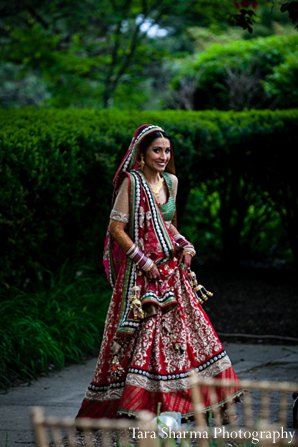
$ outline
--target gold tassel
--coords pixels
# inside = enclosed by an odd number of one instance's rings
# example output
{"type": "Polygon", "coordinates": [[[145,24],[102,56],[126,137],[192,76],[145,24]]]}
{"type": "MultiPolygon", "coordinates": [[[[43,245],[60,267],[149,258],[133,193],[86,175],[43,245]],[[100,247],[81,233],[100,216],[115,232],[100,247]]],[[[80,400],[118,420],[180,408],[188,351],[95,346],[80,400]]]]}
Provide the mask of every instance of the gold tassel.
{"type": "Polygon", "coordinates": [[[135,286],[131,288],[132,293],[128,298],[131,303],[131,307],[133,312],[133,316],[134,320],[144,319],[144,312],[142,308],[142,304],[140,298],[140,288],[139,286],[135,286]]]}
{"type": "Polygon", "coordinates": [[[208,300],[208,298],[213,296],[213,293],[207,290],[202,284],[198,284],[198,283],[195,272],[191,271],[190,270],[188,276],[190,284],[198,299],[200,303],[201,304],[202,304],[208,300]],[[200,297],[198,294],[199,291],[200,297]]]}

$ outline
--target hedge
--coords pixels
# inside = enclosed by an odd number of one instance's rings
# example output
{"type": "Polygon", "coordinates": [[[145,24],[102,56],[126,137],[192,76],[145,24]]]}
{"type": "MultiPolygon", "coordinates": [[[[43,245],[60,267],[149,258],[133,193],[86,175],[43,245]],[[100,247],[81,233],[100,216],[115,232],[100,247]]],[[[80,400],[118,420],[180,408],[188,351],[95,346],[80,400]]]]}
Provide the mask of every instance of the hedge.
{"type": "Polygon", "coordinates": [[[200,241],[200,221],[194,220],[194,213],[209,213],[208,197],[216,197],[218,214],[210,217],[209,232],[216,228],[215,234],[202,242],[206,253],[216,245],[213,240],[219,238],[218,253],[223,259],[238,260],[242,249],[249,249],[247,225],[259,219],[258,209],[263,209],[267,224],[277,212],[281,223],[275,225],[275,234],[264,235],[265,239],[287,236],[284,248],[290,247],[294,259],[298,260],[298,245],[296,231],[298,218],[297,187],[294,159],[296,155],[298,110],[234,112],[195,112],[169,111],[159,112],[75,110],[36,109],[29,108],[20,110],[0,110],[1,127],[0,136],[1,175],[0,220],[2,253],[1,258],[1,279],[6,291],[12,286],[27,287],[46,280],[46,271],[57,272],[65,261],[90,263],[100,268],[103,242],[109,216],[113,174],[120,159],[126,151],[136,127],[143,123],[159,123],[173,138],[179,185],[178,209],[180,226],[191,232],[194,239],[200,241]],[[195,209],[187,197],[193,197],[194,190],[206,197],[201,209],[195,209]],[[196,226],[191,226],[190,216],[196,226]]]}

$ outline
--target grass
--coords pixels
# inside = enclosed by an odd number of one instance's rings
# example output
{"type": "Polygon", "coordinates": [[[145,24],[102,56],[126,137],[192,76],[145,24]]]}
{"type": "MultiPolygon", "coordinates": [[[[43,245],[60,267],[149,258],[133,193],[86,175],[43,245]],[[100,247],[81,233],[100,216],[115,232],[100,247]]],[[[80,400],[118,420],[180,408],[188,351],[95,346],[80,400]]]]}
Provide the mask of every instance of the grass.
{"type": "Polygon", "coordinates": [[[28,292],[18,289],[10,290],[10,296],[2,297],[0,307],[0,388],[4,389],[20,381],[34,379],[54,368],[62,368],[66,363],[80,362],[85,358],[98,352],[100,341],[104,326],[105,318],[111,294],[111,290],[104,278],[86,266],[70,270],[64,267],[57,276],[50,275],[49,286],[45,289],[28,292]]]}

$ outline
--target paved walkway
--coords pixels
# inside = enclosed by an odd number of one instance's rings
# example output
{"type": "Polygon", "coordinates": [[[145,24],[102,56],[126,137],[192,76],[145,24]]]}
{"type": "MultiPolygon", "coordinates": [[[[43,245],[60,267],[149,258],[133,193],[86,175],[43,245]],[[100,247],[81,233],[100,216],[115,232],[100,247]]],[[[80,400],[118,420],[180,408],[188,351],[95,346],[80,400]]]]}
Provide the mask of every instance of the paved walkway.
{"type": "MultiPolygon", "coordinates": [[[[44,406],[46,414],[62,417],[67,416],[74,417],[77,412],[95,368],[96,359],[92,359],[82,365],[70,366],[58,372],[53,373],[30,384],[16,387],[11,389],[6,394],[0,394],[0,447],[34,447],[30,421],[30,407],[37,405],[44,406]]],[[[258,345],[225,343],[225,347],[240,378],[266,380],[293,381],[298,382],[298,346],[264,345],[258,345]]]]}

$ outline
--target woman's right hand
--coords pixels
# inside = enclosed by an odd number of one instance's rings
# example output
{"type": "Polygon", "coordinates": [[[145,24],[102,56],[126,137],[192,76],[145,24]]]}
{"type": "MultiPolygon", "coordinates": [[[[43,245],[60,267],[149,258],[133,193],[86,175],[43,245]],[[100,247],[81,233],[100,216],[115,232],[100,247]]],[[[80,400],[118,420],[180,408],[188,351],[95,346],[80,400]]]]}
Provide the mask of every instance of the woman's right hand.
{"type": "Polygon", "coordinates": [[[156,264],[154,263],[152,267],[147,273],[147,275],[148,279],[153,280],[158,280],[160,277],[160,273],[158,268],[156,264]]]}

